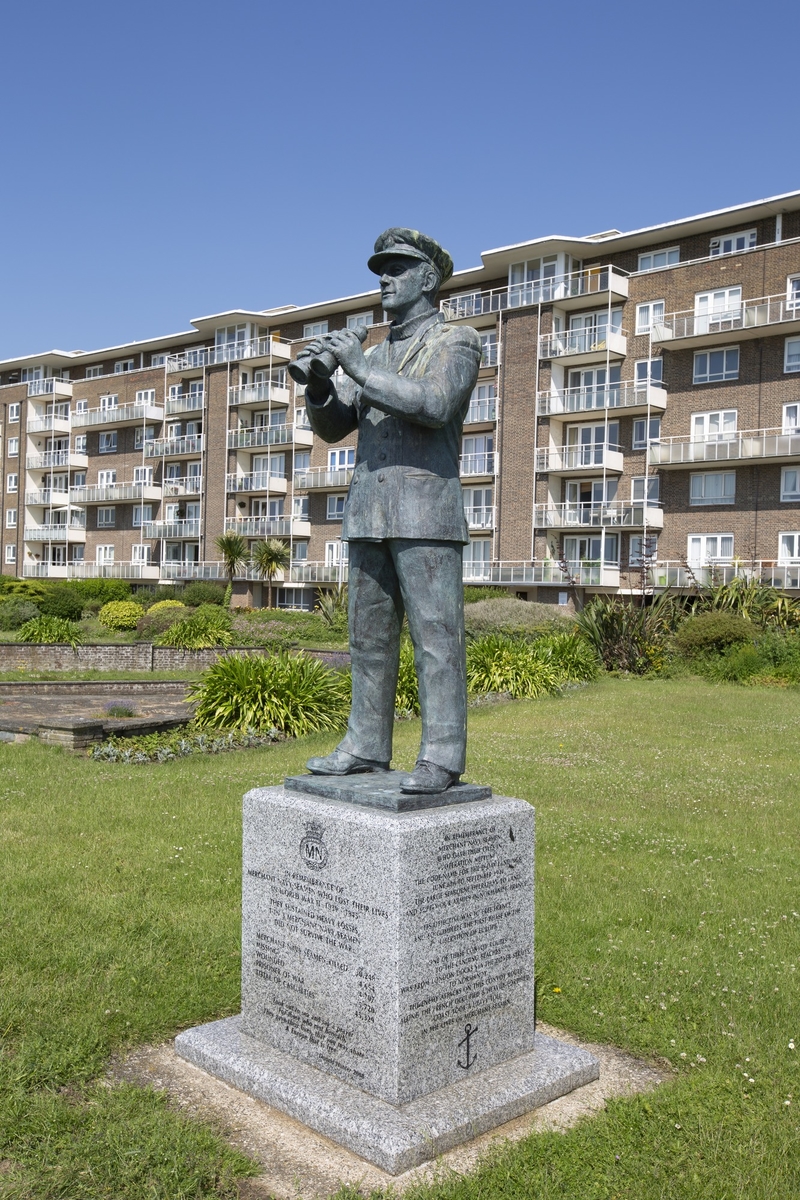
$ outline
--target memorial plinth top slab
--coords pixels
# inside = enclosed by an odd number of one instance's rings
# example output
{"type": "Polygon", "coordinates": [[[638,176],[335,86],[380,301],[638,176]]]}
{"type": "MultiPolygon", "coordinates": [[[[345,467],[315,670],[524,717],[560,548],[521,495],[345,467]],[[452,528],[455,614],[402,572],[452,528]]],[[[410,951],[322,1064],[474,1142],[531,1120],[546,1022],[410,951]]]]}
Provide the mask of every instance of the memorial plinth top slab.
{"type": "Polygon", "coordinates": [[[286,790],[394,812],[405,812],[490,799],[492,795],[491,787],[458,783],[442,792],[431,794],[409,794],[401,791],[400,785],[407,777],[407,773],[399,771],[381,771],[362,774],[342,776],[307,775],[286,777],[283,784],[286,790]]]}

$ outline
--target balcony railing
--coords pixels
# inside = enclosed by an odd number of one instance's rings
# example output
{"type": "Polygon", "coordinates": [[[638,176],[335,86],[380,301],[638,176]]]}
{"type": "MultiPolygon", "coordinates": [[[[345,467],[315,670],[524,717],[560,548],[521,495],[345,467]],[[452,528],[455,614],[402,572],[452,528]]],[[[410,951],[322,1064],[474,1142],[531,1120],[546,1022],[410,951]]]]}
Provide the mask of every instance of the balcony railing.
{"type": "Polygon", "coordinates": [[[68,568],[66,563],[52,563],[46,561],[42,562],[24,562],[22,573],[23,578],[55,578],[66,579],[68,575],[68,568]]]}
{"type": "Polygon", "coordinates": [[[800,430],[790,433],[774,428],[719,435],[703,439],[696,439],[689,436],[664,438],[650,444],[650,465],[663,467],[759,459],[794,460],[800,461],[800,430]]]}
{"type": "Polygon", "coordinates": [[[70,416],[68,408],[66,412],[59,412],[36,416],[29,416],[26,427],[29,434],[52,432],[68,433],[70,429],[70,416]]]}
{"type": "Polygon", "coordinates": [[[188,456],[202,453],[203,447],[203,434],[197,434],[178,437],[157,439],[145,443],[145,454],[146,458],[175,456],[188,456]]]}
{"type": "Polygon", "coordinates": [[[600,471],[610,471],[614,473],[623,473],[623,454],[620,446],[610,443],[594,443],[590,445],[566,446],[538,449],[536,459],[536,470],[540,472],[561,473],[577,471],[595,472],[600,471]]]}
{"type": "Polygon", "coordinates": [[[483,422],[492,422],[496,420],[496,400],[480,401],[471,403],[468,409],[464,420],[464,424],[478,423],[483,422]]]}
{"type": "Polygon", "coordinates": [[[57,505],[66,505],[69,501],[69,495],[68,488],[65,486],[62,490],[52,489],[44,489],[29,491],[25,492],[25,502],[26,506],[33,506],[40,505],[44,506],[57,505]]]}
{"type": "Polygon", "coordinates": [[[499,456],[493,452],[481,452],[460,455],[459,466],[460,477],[475,476],[495,475],[499,468],[499,456]]]}
{"type": "Polygon", "coordinates": [[[348,579],[348,564],[346,560],[336,564],[332,564],[321,562],[308,562],[292,563],[290,568],[289,577],[289,583],[328,583],[333,584],[346,583],[348,579]]]}
{"type": "Polygon", "coordinates": [[[288,387],[274,382],[263,382],[265,383],[250,384],[228,388],[228,403],[232,406],[278,404],[282,406],[289,404],[290,397],[288,387]]]}
{"type": "Polygon", "coordinates": [[[226,518],[224,531],[237,533],[244,537],[287,537],[291,536],[293,524],[291,517],[266,517],[250,516],[252,517],[226,518]]]}
{"type": "Polygon", "coordinates": [[[610,329],[605,327],[574,329],[539,335],[539,359],[553,359],[582,356],[587,359],[599,359],[608,355],[613,358],[621,358],[627,355],[627,332],[622,329],[610,329]]]}
{"type": "Polygon", "coordinates": [[[494,528],[495,522],[495,509],[493,505],[489,507],[465,507],[464,511],[468,526],[470,530],[490,530],[494,528]]]}
{"type": "Polygon", "coordinates": [[[27,388],[27,393],[28,397],[47,395],[61,395],[71,397],[73,393],[73,385],[71,381],[48,378],[28,381],[27,388]]]}
{"type": "Polygon", "coordinates": [[[202,410],[204,403],[204,390],[187,393],[174,396],[170,396],[166,399],[165,408],[166,415],[171,415],[202,410]]]}
{"type": "Polygon", "coordinates": [[[758,336],[758,331],[765,327],[790,324],[800,326],[800,302],[793,296],[788,298],[785,292],[778,295],[746,300],[730,304],[716,311],[698,314],[691,310],[670,314],[653,326],[652,341],[658,343],[676,339],[688,339],[734,333],[745,333],[749,330],[755,331],[753,336],[758,336]]]}
{"type": "Polygon", "coordinates": [[[88,458],[87,453],[67,450],[60,450],[56,451],[50,451],[40,454],[26,456],[26,468],[32,470],[71,467],[81,468],[88,465],[88,458]]]}
{"type": "Polygon", "coordinates": [[[569,573],[565,573],[555,560],[546,559],[523,562],[464,562],[463,567],[463,581],[468,583],[542,585],[551,584],[561,586],[600,587],[612,589],[619,587],[619,567],[597,561],[568,562],[569,573]]]}
{"type": "Polygon", "coordinates": [[[230,430],[228,434],[228,449],[243,449],[263,446],[287,444],[292,443],[295,437],[295,426],[291,424],[278,424],[272,425],[230,430]]]}
{"type": "Polygon", "coordinates": [[[68,577],[79,579],[94,578],[159,579],[159,565],[146,562],[118,561],[102,563],[92,562],[73,563],[68,566],[68,577]]]}
{"type": "Polygon", "coordinates": [[[446,320],[466,319],[515,308],[562,301],[588,299],[609,292],[620,298],[628,298],[628,275],[613,266],[600,266],[560,275],[549,279],[512,284],[504,287],[452,296],[440,302],[440,308],[446,320]]]}
{"type": "Polygon", "coordinates": [[[174,478],[168,477],[164,478],[162,484],[164,498],[179,496],[200,494],[202,487],[202,476],[183,476],[174,478]]]}
{"type": "Polygon", "coordinates": [[[591,411],[622,410],[645,412],[649,408],[660,413],[666,408],[667,392],[663,386],[654,382],[649,386],[633,381],[627,381],[594,387],[576,387],[563,389],[559,392],[542,391],[537,394],[537,412],[539,416],[554,416],[591,411]]]}
{"type": "MultiPolygon", "coordinates": [[[[227,580],[228,576],[224,563],[220,562],[172,561],[163,561],[160,566],[160,575],[162,579],[216,579],[227,580]]],[[[260,576],[251,564],[246,564],[243,568],[236,572],[235,579],[260,580],[260,576]]]]}
{"type": "Polygon", "coordinates": [[[745,563],[728,560],[710,560],[700,564],[689,564],[679,561],[657,561],[647,568],[647,579],[649,586],[661,588],[694,588],[728,583],[737,578],[752,579],[779,590],[800,590],[800,560],[785,562],[773,560],[757,560],[745,563]]]}
{"type": "Polygon", "coordinates": [[[264,471],[238,475],[234,473],[226,475],[226,489],[228,493],[262,491],[269,490],[286,492],[287,478],[285,473],[264,471]]]}
{"type": "Polygon", "coordinates": [[[142,538],[150,538],[180,539],[185,538],[200,538],[200,519],[182,519],[171,521],[159,521],[143,522],[142,527],[142,538]]]}
{"type": "Polygon", "coordinates": [[[247,359],[277,357],[282,361],[288,361],[290,354],[288,342],[266,336],[242,342],[231,343],[209,347],[200,347],[167,356],[167,372],[171,373],[240,361],[247,359]]]}
{"type": "Polygon", "coordinates": [[[305,490],[346,488],[350,484],[354,467],[336,469],[314,468],[294,472],[294,487],[305,490]]]}
{"type": "Polygon", "coordinates": [[[73,520],[68,524],[60,524],[26,525],[24,529],[24,540],[29,541],[49,541],[85,540],[85,519],[81,521],[73,520]]]}
{"type": "Polygon", "coordinates": [[[153,405],[132,404],[134,405],[114,406],[73,413],[72,424],[73,428],[111,425],[150,420],[159,422],[164,420],[164,409],[153,405]]]}
{"type": "Polygon", "coordinates": [[[534,523],[537,528],[586,528],[619,527],[640,528],[646,525],[654,529],[663,528],[663,509],[659,506],[638,502],[609,501],[604,503],[583,503],[535,504],[534,509],[534,523]]]}
{"type": "Polygon", "coordinates": [[[144,499],[160,500],[162,494],[160,485],[142,482],[136,483],[119,483],[101,486],[97,485],[70,487],[70,502],[77,504],[110,503],[144,499]]]}

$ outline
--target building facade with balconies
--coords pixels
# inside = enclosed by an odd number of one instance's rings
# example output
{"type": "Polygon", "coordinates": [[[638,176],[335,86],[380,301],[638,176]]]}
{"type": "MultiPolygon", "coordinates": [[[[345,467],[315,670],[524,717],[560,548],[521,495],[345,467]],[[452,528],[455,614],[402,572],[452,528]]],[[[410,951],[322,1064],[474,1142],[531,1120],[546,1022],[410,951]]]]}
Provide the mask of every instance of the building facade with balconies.
{"type": "MultiPolygon", "coordinates": [[[[800,591],[800,192],[627,233],[614,230],[587,237],[544,237],[483,253],[479,266],[456,272],[439,298],[444,320],[477,327],[484,348],[479,378],[465,417],[459,466],[470,542],[464,549],[464,582],[507,587],[510,593],[559,605],[581,594],[691,589],[704,580],[751,573],[789,592],[800,591]]],[[[311,338],[328,330],[367,325],[367,346],[387,335],[378,291],[334,301],[254,312],[234,311],[199,318],[183,333],[91,352],[53,352],[0,362],[3,572],[9,575],[62,578],[110,575],[151,582],[226,577],[214,542],[223,532],[239,532],[249,544],[274,536],[291,544],[291,563],[277,583],[279,604],[309,607],[319,590],[347,580],[347,547],[341,540],[342,509],[359,450],[355,433],[333,447],[312,436],[299,391],[285,368],[311,338]]],[[[246,570],[235,587],[240,599],[260,604],[260,583],[246,570]]]]}

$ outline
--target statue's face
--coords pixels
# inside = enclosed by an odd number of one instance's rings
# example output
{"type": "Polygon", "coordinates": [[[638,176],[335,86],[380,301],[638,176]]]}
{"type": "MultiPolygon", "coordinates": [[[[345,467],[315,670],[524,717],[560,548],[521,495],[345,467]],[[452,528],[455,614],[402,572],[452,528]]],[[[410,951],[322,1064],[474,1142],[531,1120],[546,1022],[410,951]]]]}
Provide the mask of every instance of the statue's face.
{"type": "Polygon", "coordinates": [[[436,274],[427,262],[399,256],[390,259],[385,263],[380,279],[381,296],[383,308],[388,312],[401,310],[417,301],[432,284],[431,276],[436,274]]]}

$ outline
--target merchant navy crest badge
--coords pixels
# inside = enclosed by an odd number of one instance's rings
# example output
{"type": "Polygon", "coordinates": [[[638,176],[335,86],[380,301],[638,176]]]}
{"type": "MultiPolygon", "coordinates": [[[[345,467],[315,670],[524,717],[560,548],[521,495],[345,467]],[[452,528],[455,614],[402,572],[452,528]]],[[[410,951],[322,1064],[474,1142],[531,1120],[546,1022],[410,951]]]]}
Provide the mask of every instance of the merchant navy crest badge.
{"type": "Polygon", "coordinates": [[[324,827],[317,822],[311,821],[306,824],[306,834],[300,842],[300,855],[303,865],[314,870],[320,870],[326,866],[328,859],[328,851],[323,841],[324,827]]]}

